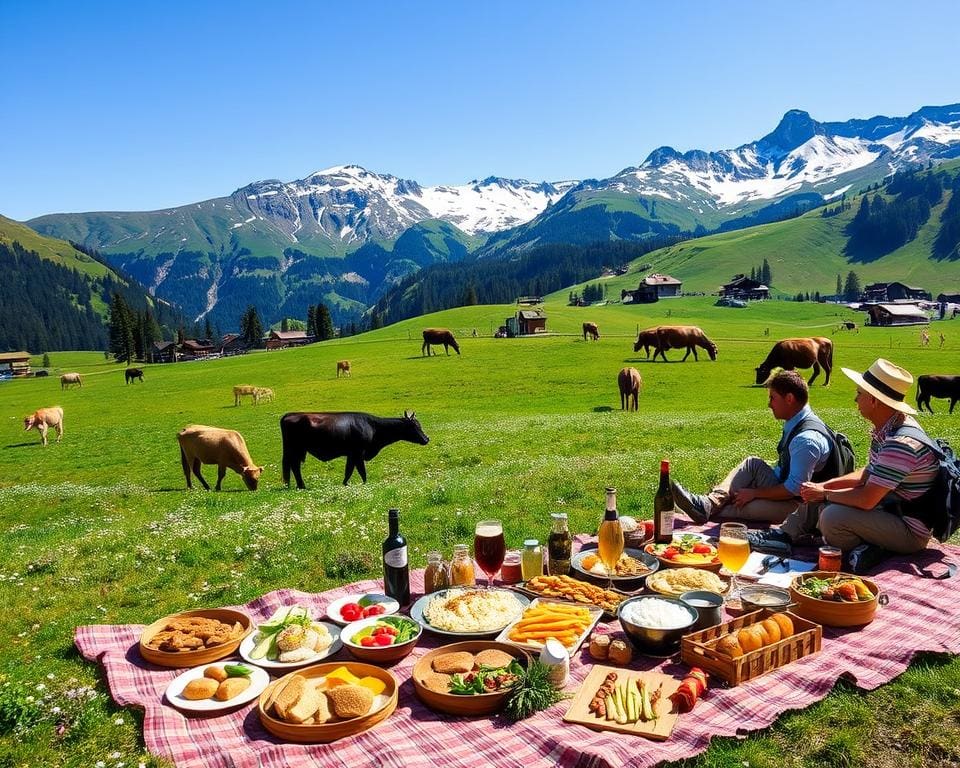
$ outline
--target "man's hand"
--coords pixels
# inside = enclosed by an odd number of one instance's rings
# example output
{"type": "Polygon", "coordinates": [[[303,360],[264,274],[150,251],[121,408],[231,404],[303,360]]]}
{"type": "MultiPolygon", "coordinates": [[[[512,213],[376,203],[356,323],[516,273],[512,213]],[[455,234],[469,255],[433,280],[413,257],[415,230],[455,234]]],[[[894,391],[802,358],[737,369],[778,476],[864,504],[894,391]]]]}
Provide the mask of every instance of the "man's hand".
{"type": "Polygon", "coordinates": [[[800,495],[804,502],[809,503],[818,503],[824,501],[825,489],[823,483],[805,482],[800,485],[800,495]]]}
{"type": "Polygon", "coordinates": [[[735,492],[732,497],[733,502],[737,508],[741,508],[758,497],[757,489],[748,488],[744,488],[735,492]]]}

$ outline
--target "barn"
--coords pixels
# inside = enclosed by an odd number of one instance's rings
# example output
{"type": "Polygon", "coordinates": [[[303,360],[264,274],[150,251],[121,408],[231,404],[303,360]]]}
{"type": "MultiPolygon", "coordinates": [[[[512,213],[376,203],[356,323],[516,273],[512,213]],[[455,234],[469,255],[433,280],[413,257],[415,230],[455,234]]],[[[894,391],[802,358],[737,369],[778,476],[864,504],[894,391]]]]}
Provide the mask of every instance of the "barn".
{"type": "Polygon", "coordinates": [[[668,275],[653,273],[642,279],[637,289],[633,291],[625,290],[621,291],[621,300],[625,303],[652,303],[664,298],[677,297],[681,295],[682,281],[668,275]]]}
{"type": "Polygon", "coordinates": [[[769,287],[757,281],[742,274],[738,274],[728,283],[722,286],[719,291],[719,296],[744,300],[761,300],[769,298],[769,287]]]}
{"type": "Polygon", "coordinates": [[[31,371],[30,364],[30,356],[29,352],[12,352],[8,353],[0,353],[0,376],[9,376],[14,377],[29,376],[31,371]]]}
{"type": "Polygon", "coordinates": [[[930,320],[927,314],[917,306],[912,304],[873,304],[864,306],[870,317],[870,326],[885,326],[924,325],[929,324],[930,320]]]}
{"type": "Polygon", "coordinates": [[[315,342],[315,337],[307,334],[305,330],[273,331],[269,332],[266,342],[266,350],[273,350],[305,345],[315,342]]]}
{"type": "Polygon", "coordinates": [[[506,328],[506,336],[511,337],[529,335],[546,332],[547,315],[543,309],[522,309],[517,311],[514,316],[506,318],[505,324],[506,328]]]}

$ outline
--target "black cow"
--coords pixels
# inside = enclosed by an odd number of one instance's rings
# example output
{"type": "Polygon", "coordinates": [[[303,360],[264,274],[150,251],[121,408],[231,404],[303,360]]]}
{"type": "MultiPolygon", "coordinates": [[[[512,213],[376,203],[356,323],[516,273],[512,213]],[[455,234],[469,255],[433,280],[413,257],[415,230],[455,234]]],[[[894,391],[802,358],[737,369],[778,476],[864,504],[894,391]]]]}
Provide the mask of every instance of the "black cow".
{"type": "Polygon", "coordinates": [[[917,380],[917,390],[916,401],[918,405],[918,410],[922,411],[925,404],[931,414],[933,413],[930,403],[931,397],[944,398],[950,399],[950,406],[949,411],[952,415],[955,405],[960,399],[960,375],[920,375],[917,380]]]}
{"type": "Polygon", "coordinates": [[[282,470],[284,483],[289,486],[291,470],[299,489],[305,488],[301,473],[301,466],[308,453],[325,462],[343,456],[347,459],[343,484],[347,485],[355,467],[365,484],[366,480],[365,461],[372,459],[386,446],[402,440],[425,446],[429,442],[413,412],[406,412],[402,418],[383,418],[360,412],[326,412],[314,413],[296,412],[285,414],[280,421],[282,440],[282,470]]]}
{"type": "Polygon", "coordinates": [[[125,383],[128,384],[132,381],[139,379],[142,384],[143,380],[143,373],[142,369],[136,368],[127,368],[125,371],[125,383]]]}

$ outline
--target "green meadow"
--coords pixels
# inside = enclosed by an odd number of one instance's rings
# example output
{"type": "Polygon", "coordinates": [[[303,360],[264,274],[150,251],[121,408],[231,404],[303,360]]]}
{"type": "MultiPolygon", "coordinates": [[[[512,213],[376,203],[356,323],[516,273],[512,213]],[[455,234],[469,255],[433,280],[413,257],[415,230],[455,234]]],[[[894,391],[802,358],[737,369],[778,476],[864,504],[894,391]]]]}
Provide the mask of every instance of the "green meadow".
{"type": "MultiPolygon", "coordinates": [[[[423,567],[427,551],[470,541],[475,521],[492,515],[503,519],[509,547],[548,533],[550,512],[566,511],[575,532],[595,532],[603,510],[604,486],[617,486],[620,513],[650,518],[660,458],[670,458],[674,477],[693,488],[704,489],[748,453],[771,457],[780,432],[752,371],[779,337],[833,334],[835,374],[828,388],[816,381],[811,402],[833,427],[848,433],[861,459],[867,451],[867,427],[853,407],[854,388],[838,367],[864,368],[882,355],[918,373],[959,373],[960,321],[933,323],[931,346],[920,348],[918,328],[832,333],[839,320],[864,317],[835,306],[773,301],[740,309],[715,308],[711,297],[678,299],[645,306],[564,307],[565,292],[547,300],[548,336],[497,340],[491,336],[515,306],[466,307],[396,324],[367,334],[299,349],[145,368],[145,383],[124,385],[123,368],[98,353],[51,353],[52,377],[0,383],[0,542],[0,598],[7,607],[0,637],[0,766],[164,765],[143,750],[140,713],[113,705],[99,668],[83,661],[73,647],[73,629],[87,623],[145,623],[180,609],[241,603],[283,586],[313,592],[378,574],[388,507],[399,507],[413,567],[423,567]],[[323,464],[309,456],[304,467],[305,492],[281,485],[279,417],[292,410],[361,410],[389,417],[414,410],[431,442],[424,447],[399,442],[368,463],[368,483],[342,486],[344,459],[323,464]],[[186,491],[175,436],[189,422],[238,429],[264,472],[258,492],[247,492],[237,474],[227,474],[223,492],[186,491]],[[697,323],[719,347],[719,360],[679,363],[683,353],[673,350],[670,364],[649,362],[631,349],[636,329],[663,323],[697,323]],[[23,415],[50,404],[65,408],[65,439],[41,449],[37,432],[23,433],[23,415]],[[422,357],[420,331],[427,326],[450,326],[461,340],[462,355],[422,357]],[[621,412],[615,377],[625,364],[639,368],[644,381],[639,413],[621,412]],[[238,383],[274,388],[273,403],[234,406],[232,387],[238,383]],[[58,373],[75,370],[84,375],[84,387],[61,391],[58,373]],[[600,342],[583,342],[579,327],[587,319],[600,325],[600,342]],[[338,359],[351,360],[351,378],[334,377],[338,359]]],[[[896,681],[866,695],[842,682],[824,701],[742,741],[718,740],[690,766],[856,766],[955,765],[960,759],[960,660],[924,654],[896,681]]],[[[922,417],[930,432],[960,445],[960,413],[948,416],[945,401],[934,400],[936,415],[922,417]]],[[[213,484],[216,468],[206,467],[205,476],[213,484]]]]}

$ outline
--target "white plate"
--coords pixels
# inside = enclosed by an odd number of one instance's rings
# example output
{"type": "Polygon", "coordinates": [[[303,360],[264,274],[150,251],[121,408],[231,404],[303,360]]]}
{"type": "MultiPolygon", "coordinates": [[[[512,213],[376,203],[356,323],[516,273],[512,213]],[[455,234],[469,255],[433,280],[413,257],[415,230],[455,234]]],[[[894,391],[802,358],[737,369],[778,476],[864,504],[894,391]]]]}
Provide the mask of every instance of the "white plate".
{"type": "MultiPolygon", "coordinates": [[[[588,637],[602,617],[603,609],[593,605],[573,603],[561,600],[553,600],[537,598],[527,608],[532,608],[542,603],[556,603],[566,608],[575,607],[582,607],[589,612],[591,619],[590,623],[575,641],[572,647],[564,646],[571,657],[588,637]]],[[[540,651],[545,643],[536,640],[524,641],[515,641],[509,638],[509,632],[523,617],[522,615],[507,626],[495,639],[497,641],[536,652],[540,651]]]]}
{"type": "Polygon", "coordinates": [[[396,614],[400,608],[399,604],[396,600],[381,593],[367,593],[361,594],[350,595],[338,599],[334,601],[327,606],[327,617],[332,621],[341,626],[345,626],[350,622],[340,617],[340,609],[345,605],[349,603],[357,603],[361,598],[366,598],[385,608],[385,613],[378,615],[382,616],[396,614]]]}
{"type": "Polygon", "coordinates": [[[302,661],[290,662],[282,662],[274,660],[270,660],[265,657],[257,659],[252,658],[251,654],[259,638],[259,632],[255,630],[243,640],[238,650],[242,658],[249,663],[268,669],[287,670],[294,669],[315,663],[336,653],[343,646],[340,638],[341,628],[327,622],[315,622],[325,626],[334,640],[329,647],[302,661]]]}
{"type": "MultiPolygon", "coordinates": [[[[516,615],[503,625],[486,631],[468,632],[456,632],[445,630],[432,626],[424,615],[427,605],[433,598],[444,596],[448,590],[443,590],[425,595],[419,599],[411,606],[410,617],[421,624],[424,628],[437,634],[463,638],[486,638],[497,634],[504,628],[518,619],[530,602],[528,598],[517,592],[510,590],[495,589],[491,591],[503,591],[515,598],[520,604],[521,608],[516,615]]],[[[485,587],[460,587],[456,588],[468,590],[473,589],[485,590],[485,587]]]]}
{"type": "Polygon", "coordinates": [[[235,659],[227,659],[193,668],[188,670],[177,677],[169,684],[165,692],[166,700],[175,707],[183,711],[203,713],[231,709],[256,699],[266,688],[270,682],[270,676],[266,671],[257,667],[252,667],[252,671],[250,676],[251,684],[246,690],[233,698],[226,701],[219,701],[213,698],[200,700],[192,700],[184,698],[181,693],[189,682],[203,677],[204,670],[212,666],[220,666],[231,663],[236,664],[240,662],[235,659]]]}

